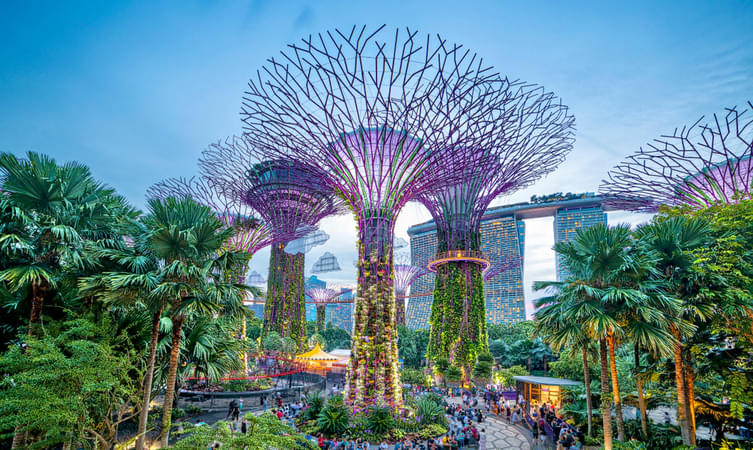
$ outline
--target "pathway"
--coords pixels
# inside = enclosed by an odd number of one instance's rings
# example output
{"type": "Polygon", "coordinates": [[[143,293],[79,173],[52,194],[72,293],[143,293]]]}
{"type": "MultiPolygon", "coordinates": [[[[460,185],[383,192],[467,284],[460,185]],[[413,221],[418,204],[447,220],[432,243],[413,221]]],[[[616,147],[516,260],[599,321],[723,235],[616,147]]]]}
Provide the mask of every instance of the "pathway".
{"type": "MultiPolygon", "coordinates": [[[[512,425],[491,415],[487,415],[480,427],[486,430],[483,434],[481,441],[482,445],[479,450],[494,450],[498,449],[529,450],[532,448],[529,440],[523,431],[512,425]]],[[[451,398],[444,397],[450,403],[460,403],[459,397],[451,398]]]]}

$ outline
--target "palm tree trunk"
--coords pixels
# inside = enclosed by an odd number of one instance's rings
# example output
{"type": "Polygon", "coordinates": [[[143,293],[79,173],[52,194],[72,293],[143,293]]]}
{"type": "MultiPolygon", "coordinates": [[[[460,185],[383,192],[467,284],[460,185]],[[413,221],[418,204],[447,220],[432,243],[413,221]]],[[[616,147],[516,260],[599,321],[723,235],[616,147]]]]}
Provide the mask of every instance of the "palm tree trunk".
{"type": "Polygon", "coordinates": [[[41,325],[41,316],[43,308],[45,287],[33,282],[32,286],[31,299],[31,308],[29,326],[28,332],[30,336],[38,336],[38,329],[41,325]]]}
{"type": "Polygon", "coordinates": [[[599,339],[600,349],[601,386],[601,406],[604,440],[604,450],[612,450],[612,435],[611,412],[611,402],[609,394],[609,374],[606,339],[599,339]]]}
{"type": "Polygon", "coordinates": [[[618,378],[615,355],[615,339],[613,335],[608,336],[609,352],[609,360],[611,376],[613,397],[616,414],[616,420],[618,432],[618,440],[623,441],[625,436],[624,431],[624,421],[622,411],[622,407],[618,382],[618,378]]]}
{"type": "Polygon", "coordinates": [[[167,447],[171,422],[172,405],[175,389],[177,376],[177,372],[180,350],[182,325],[185,319],[185,315],[179,315],[173,318],[172,338],[169,367],[165,397],[163,407],[162,428],[160,438],[162,447],[167,447]]]}
{"type": "Polygon", "coordinates": [[[24,443],[24,432],[21,426],[19,425],[15,427],[11,450],[12,449],[13,450],[20,448],[24,443]]]}
{"type": "Polygon", "coordinates": [[[150,402],[154,369],[156,357],[156,351],[159,335],[159,328],[162,310],[162,306],[153,314],[152,327],[152,333],[149,347],[149,351],[147,364],[147,368],[144,379],[142,408],[140,412],[138,430],[137,432],[138,438],[136,442],[136,450],[143,450],[150,402]]]}
{"type": "Polygon", "coordinates": [[[682,439],[684,445],[691,445],[690,426],[687,415],[686,398],[686,392],[684,376],[684,365],[682,355],[682,349],[680,331],[676,329],[672,331],[676,340],[674,352],[675,373],[675,377],[677,396],[677,418],[680,426],[682,439]]]}
{"type": "Polygon", "coordinates": [[[684,380],[686,395],[686,417],[688,417],[691,445],[696,446],[696,431],[694,391],[694,370],[691,364],[689,362],[684,365],[684,380]]]}
{"type": "MultiPolygon", "coordinates": [[[[644,395],[643,394],[642,379],[640,374],[637,372],[635,377],[637,390],[640,413],[641,425],[644,439],[648,439],[647,428],[647,415],[644,395]]],[[[640,359],[639,346],[635,343],[634,350],[634,358],[636,373],[640,368],[640,359]]]]}
{"type": "Polygon", "coordinates": [[[586,393],[587,411],[587,433],[588,437],[592,437],[592,404],[590,382],[590,377],[588,359],[588,351],[586,345],[582,349],[584,372],[584,381],[586,393]]]}

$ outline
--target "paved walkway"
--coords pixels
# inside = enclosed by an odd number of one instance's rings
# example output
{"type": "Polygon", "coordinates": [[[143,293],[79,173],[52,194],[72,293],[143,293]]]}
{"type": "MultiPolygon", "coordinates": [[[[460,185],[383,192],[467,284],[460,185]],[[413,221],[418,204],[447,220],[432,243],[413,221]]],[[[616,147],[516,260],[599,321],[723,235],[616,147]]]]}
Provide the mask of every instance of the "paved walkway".
{"type": "MultiPolygon", "coordinates": [[[[480,450],[512,449],[517,450],[529,450],[532,448],[528,439],[520,429],[493,416],[487,415],[479,428],[486,429],[482,436],[480,450]]],[[[450,403],[460,403],[460,397],[450,398],[444,397],[450,403]]]]}

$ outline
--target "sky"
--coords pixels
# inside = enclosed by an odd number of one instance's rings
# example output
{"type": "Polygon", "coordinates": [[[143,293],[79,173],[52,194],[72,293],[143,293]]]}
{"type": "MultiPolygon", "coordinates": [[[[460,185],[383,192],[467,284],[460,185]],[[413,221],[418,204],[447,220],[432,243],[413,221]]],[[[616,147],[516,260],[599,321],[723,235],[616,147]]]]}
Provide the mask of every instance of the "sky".
{"type": "MultiPolygon", "coordinates": [[[[524,201],[532,195],[559,192],[594,192],[610,167],[648,141],[707,115],[753,99],[753,1],[514,2],[510,1],[276,1],[224,2],[202,1],[160,2],[17,2],[5,0],[0,7],[0,151],[22,154],[28,150],[50,154],[61,162],[75,159],[90,166],[96,177],[118,190],[139,207],[143,207],[146,188],[163,178],[195,175],[197,158],[206,145],[241,131],[240,102],[249,77],[285,46],[311,34],[358,25],[409,28],[465,45],[506,76],[539,84],[559,96],[576,117],[576,141],[572,152],[559,169],[529,188],[498,199],[494,205],[524,201]]],[[[326,245],[314,248],[307,256],[307,270],[326,250],[337,256],[343,271],[319,275],[330,283],[355,284],[355,225],[350,217],[325,218],[320,227],[332,236],[326,245]]],[[[525,273],[526,299],[530,306],[532,281],[555,278],[551,218],[526,221],[525,273]]],[[[428,211],[416,204],[408,204],[398,216],[397,235],[406,238],[409,225],[429,220],[428,211]]],[[[618,212],[609,214],[609,223],[641,223],[649,216],[618,212]]],[[[269,251],[258,252],[251,267],[266,276],[269,251]]]]}

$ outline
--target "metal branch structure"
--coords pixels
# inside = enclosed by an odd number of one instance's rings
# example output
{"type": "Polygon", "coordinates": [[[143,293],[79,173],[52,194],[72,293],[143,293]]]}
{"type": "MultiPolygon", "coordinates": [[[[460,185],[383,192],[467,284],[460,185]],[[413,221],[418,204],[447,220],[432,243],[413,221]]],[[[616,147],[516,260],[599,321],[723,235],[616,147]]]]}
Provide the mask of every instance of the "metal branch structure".
{"type": "MultiPolygon", "coordinates": [[[[491,202],[500,195],[508,194],[528,186],[555,169],[572,149],[573,143],[574,118],[556,96],[537,85],[504,79],[495,84],[493,94],[485,99],[493,106],[488,116],[472,130],[473,146],[452,146],[452,154],[436,168],[441,178],[455,178],[453,184],[423,191],[418,197],[431,213],[437,228],[437,253],[427,268],[436,273],[434,293],[430,321],[431,329],[427,355],[434,363],[443,358],[462,369],[465,381],[469,381],[478,353],[488,350],[483,282],[483,271],[489,268],[490,262],[481,251],[480,230],[481,219],[491,202]]],[[[461,115],[454,117],[453,121],[467,120],[461,115]]]]}
{"type": "Polygon", "coordinates": [[[289,336],[297,342],[300,351],[304,348],[306,335],[305,324],[304,271],[305,252],[290,254],[284,250],[290,241],[301,238],[316,230],[317,223],[325,217],[343,212],[343,203],[324,181],[324,174],[317,168],[289,158],[267,158],[241,137],[230,137],[223,143],[214,144],[203,152],[199,162],[200,170],[224,192],[252,208],[262,217],[270,229],[272,238],[268,280],[267,298],[264,310],[264,332],[277,331],[282,337],[289,336]]]}
{"type": "Polygon", "coordinates": [[[699,209],[720,203],[727,204],[750,198],[753,177],[753,105],[749,101],[746,106],[727,108],[725,113],[715,115],[707,122],[703,117],[692,125],[677,129],[671,135],[664,135],[643,147],[613,168],[601,185],[600,193],[611,198],[608,202],[620,209],[644,212],[656,212],[662,204],[669,207],[684,206],[699,209]]]}
{"type": "Polygon", "coordinates": [[[396,319],[397,325],[405,325],[406,297],[407,292],[411,284],[419,277],[426,273],[426,269],[408,264],[396,264],[394,267],[394,284],[396,303],[396,319]]]}
{"type": "Polygon", "coordinates": [[[510,269],[514,267],[518,267],[521,265],[521,261],[519,257],[504,257],[495,263],[491,263],[489,267],[482,272],[483,281],[485,282],[489,280],[495,276],[505,272],[510,269]]]}
{"type": "Polygon", "coordinates": [[[341,268],[336,257],[332,253],[326,252],[312,265],[311,273],[318,274],[339,271],[341,270],[341,268]]]}
{"type": "Polygon", "coordinates": [[[241,113],[247,138],[256,146],[273,155],[292,156],[327,172],[327,182],[348,204],[357,221],[359,265],[354,333],[345,389],[345,401],[358,409],[382,402],[395,407],[401,406],[402,398],[398,369],[395,301],[392,285],[392,248],[396,216],[404,205],[424,191],[450,181],[438,177],[435,169],[454,146],[473,145],[467,138],[474,128],[487,125],[488,108],[484,96],[494,93],[500,77],[475,54],[438,36],[422,36],[410,29],[390,32],[383,26],[376,29],[358,28],[343,31],[337,30],[308,37],[284,50],[278,58],[270,58],[249,82],[241,113]]]}
{"type": "Polygon", "coordinates": [[[351,292],[350,290],[345,290],[337,291],[332,289],[322,288],[310,288],[305,291],[306,294],[316,306],[316,329],[318,333],[325,329],[326,309],[327,304],[333,303],[334,299],[344,294],[351,292]]]}

